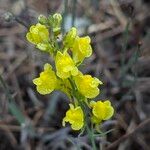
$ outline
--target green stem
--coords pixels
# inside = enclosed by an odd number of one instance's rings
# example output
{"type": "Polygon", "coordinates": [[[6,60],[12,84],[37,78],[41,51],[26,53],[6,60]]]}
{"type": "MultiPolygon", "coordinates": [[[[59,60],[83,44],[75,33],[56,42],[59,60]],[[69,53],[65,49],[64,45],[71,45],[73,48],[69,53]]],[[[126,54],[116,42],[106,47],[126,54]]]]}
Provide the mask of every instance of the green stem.
{"type": "Polygon", "coordinates": [[[77,0],[73,0],[73,4],[72,15],[72,26],[76,25],[75,24],[76,11],[77,0]]]}
{"type": "Polygon", "coordinates": [[[121,50],[122,55],[121,58],[121,77],[122,81],[124,81],[125,75],[126,74],[125,67],[125,55],[127,47],[129,34],[129,31],[130,19],[127,23],[124,34],[124,43],[121,50]]]}
{"type": "MultiPolygon", "coordinates": [[[[140,54],[140,46],[139,44],[135,53],[134,60],[134,64],[136,64],[140,54]]],[[[133,71],[134,79],[134,84],[136,82],[137,76],[137,69],[135,69],[134,73],[133,71]]]]}
{"type": "Polygon", "coordinates": [[[92,128],[90,129],[88,125],[88,123],[86,123],[86,127],[88,134],[88,138],[89,136],[92,146],[93,150],[97,150],[95,142],[94,137],[93,129],[92,128]]]}
{"type": "Polygon", "coordinates": [[[62,18],[63,18],[62,23],[62,32],[64,35],[65,27],[65,22],[66,16],[68,12],[68,0],[64,0],[64,12],[62,18]]]}
{"type": "Polygon", "coordinates": [[[88,117],[88,113],[86,107],[86,105],[84,105],[84,101],[85,97],[84,99],[80,97],[79,92],[75,89],[77,89],[75,84],[71,79],[70,77],[69,79],[68,79],[72,87],[73,91],[73,95],[77,100],[79,104],[85,115],[85,126],[87,130],[88,136],[91,142],[93,150],[97,150],[94,138],[93,128],[90,129],[88,123],[89,122],[88,117]]]}

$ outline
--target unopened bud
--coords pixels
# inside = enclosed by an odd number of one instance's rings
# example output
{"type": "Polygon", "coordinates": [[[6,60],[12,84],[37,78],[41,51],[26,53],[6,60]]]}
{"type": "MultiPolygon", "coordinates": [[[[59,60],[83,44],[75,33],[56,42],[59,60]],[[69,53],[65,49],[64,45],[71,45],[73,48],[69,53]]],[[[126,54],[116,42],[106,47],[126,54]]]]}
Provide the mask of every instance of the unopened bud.
{"type": "Polygon", "coordinates": [[[54,23],[58,26],[60,26],[62,21],[62,17],[61,14],[57,13],[56,12],[53,16],[54,23]]]}
{"type": "Polygon", "coordinates": [[[40,15],[38,18],[39,23],[43,25],[46,25],[48,21],[47,22],[47,18],[43,15],[40,15]]]}
{"type": "Polygon", "coordinates": [[[48,21],[50,25],[51,26],[53,31],[56,36],[60,34],[61,28],[62,17],[61,14],[57,13],[52,16],[51,15],[48,17],[48,21]]]}

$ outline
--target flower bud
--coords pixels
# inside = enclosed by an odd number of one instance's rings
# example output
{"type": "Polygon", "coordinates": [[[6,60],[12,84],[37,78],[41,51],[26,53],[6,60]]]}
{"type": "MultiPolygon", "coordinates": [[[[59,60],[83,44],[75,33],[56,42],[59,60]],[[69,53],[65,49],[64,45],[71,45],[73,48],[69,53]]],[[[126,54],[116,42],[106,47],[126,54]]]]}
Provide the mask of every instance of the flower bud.
{"type": "Polygon", "coordinates": [[[56,12],[53,16],[54,21],[57,26],[61,26],[60,25],[62,21],[62,17],[61,14],[57,13],[56,12]]]}
{"type": "Polygon", "coordinates": [[[40,43],[35,46],[42,51],[47,52],[48,52],[52,53],[53,51],[53,49],[51,45],[49,44],[51,43],[40,43]]]}
{"type": "Polygon", "coordinates": [[[46,25],[48,21],[47,22],[47,18],[43,15],[40,15],[38,18],[38,22],[43,25],[46,25]]]}
{"type": "Polygon", "coordinates": [[[60,34],[61,28],[62,17],[61,14],[57,13],[52,16],[50,15],[48,18],[48,20],[51,27],[52,25],[52,29],[54,33],[56,36],[60,34]]]}

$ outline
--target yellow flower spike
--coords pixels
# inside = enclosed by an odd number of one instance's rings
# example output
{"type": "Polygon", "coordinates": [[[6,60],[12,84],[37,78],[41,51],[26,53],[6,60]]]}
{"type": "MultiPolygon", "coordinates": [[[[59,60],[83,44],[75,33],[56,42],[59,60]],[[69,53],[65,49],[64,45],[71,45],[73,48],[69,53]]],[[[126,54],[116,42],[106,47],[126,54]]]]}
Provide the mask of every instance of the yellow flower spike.
{"type": "Polygon", "coordinates": [[[87,98],[94,98],[99,94],[99,90],[98,85],[103,83],[98,79],[94,77],[94,78],[90,75],[83,75],[81,72],[80,74],[74,77],[76,85],[81,94],[87,98]]]}
{"type": "Polygon", "coordinates": [[[52,69],[51,65],[47,63],[47,64],[44,65],[44,71],[40,73],[40,77],[34,79],[33,82],[36,86],[37,91],[41,94],[43,95],[51,93],[57,86],[57,79],[55,73],[52,69]]]}
{"type": "Polygon", "coordinates": [[[73,108],[75,107],[71,104],[69,104],[70,108],[66,113],[66,115],[63,119],[63,123],[62,121],[63,126],[65,126],[65,122],[69,122],[71,124],[71,128],[74,130],[79,130],[83,127],[84,123],[84,115],[82,110],[80,106],[73,108]]]}
{"type": "Polygon", "coordinates": [[[36,45],[40,43],[47,42],[49,39],[49,32],[45,25],[43,25],[39,23],[35,24],[37,25],[32,25],[29,30],[29,31],[26,35],[27,40],[32,43],[36,45]]]}
{"type": "Polygon", "coordinates": [[[73,54],[73,59],[75,62],[76,63],[80,63],[87,57],[91,56],[92,52],[92,48],[90,44],[91,40],[89,36],[85,36],[87,37],[80,37],[82,38],[78,37],[76,38],[73,44],[72,50],[73,54]]]}
{"type": "Polygon", "coordinates": [[[72,74],[72,76],[76,76],[78,73],[78,69],[75,65],[72,59],[68,53],[66,51],[65,53],[61,53],[59,50],[56,55],[55,62],[56,66],[57,74],[60,78],[65,79],[71,76],[72,74]]]}
{"type": "Polygon", "coordinates": [[[110,100],[109,102],[108,100],[104,102],[100,101],[95,102],[93,101],[90,102],[90,106],[92,107],[92,111],[93,115],[92,118],[92,122],[98,124],[96,123],[100,123],[101,121],[110,119],[113,115],[114,113],[114,109],[111,105],[110,100]]]}

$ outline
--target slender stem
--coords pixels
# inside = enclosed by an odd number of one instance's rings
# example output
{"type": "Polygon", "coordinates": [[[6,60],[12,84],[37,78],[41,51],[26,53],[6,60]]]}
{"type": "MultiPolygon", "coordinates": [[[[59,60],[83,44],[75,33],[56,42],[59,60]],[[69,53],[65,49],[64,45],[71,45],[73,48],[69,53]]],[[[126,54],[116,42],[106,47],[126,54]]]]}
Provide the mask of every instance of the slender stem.
{"type": "Polygon", "coordinates": [[[4,19],[9,22],[13,20],[14,20],[28,29],[28,24],[19,17],[15,16],[14,14],[10,12],[6,12],[4,15],[4,19]]]}
{"type": "Polygon", "coordinates": [[[22,25],[28,29],[28,27],[27,23],[19,18],[20,17],[15,17],[15,21],[22,25]]]}
{"type": "Polygon", "coordinates": [[[76,25],[75,24],[76,11],[77,0],[73,0],[73,4],[72,15],[72,26],[76,25]]]}
{"type": "Polygon", "coordinates": [[[129,33],[129,29],[130,21],[128,21],[125,29],[124,36],[124,44],[121,51],[122,51],[121,64],[121,74],[122,82],[124,80],[125,74],[126,73],[125,70],[125,55],[127,47],[129,33]]]}
{"type": "MultiPolygon", "coordinates": [[[[90,129],[88,125],[88,123],[86,123],[86,127],[88,134],[89,139],[90,138],[93,150],[97,150],[94,138],[93,129],[92,128],[90,129]]],[[[87,117],[86,116],[86,118],[87,118],[87,117]]]]}
{"type": "MultiPolygon", "coordinates": [[[[130,59],[124,68],[124,72],[127,72],[132,66],[132,65],[136,63],[139,56],[140,47],[138,46],[136,51],[135,51],[130,59]]],[[[133,72],[134,76],[135,78],[136,76],[136,71],[133,72]]]]}
{"type": "MultiPolygon", "coordinates": [[[[135,59],[134,63],[136,63],[138,59],[140,51],[140,46],[142,45],[138,45],[135,55],[135,59]]],[[[137,78],[137,69],[135,69],[134,73],[133,71],[134,77],[134,84],[136,82],[137,78]]]]}
{"type": "Polygon", "coordinates": [[[62,24],[62,33],[64,33],[65,29],[65,22],[66,16],[68,12],[68,0],[64,0],[64,11],[63,15],[62,19],[63,17],[62,24]]]}
{"type": "Polygon", "coordinates": [[[93,150],[97,150],[94,138],[93,129],[91,128],[90,130],[88,123],[89,122],[88,117],[88,113],[86,107],[86,105],[84,105],[84,101],[82,99],[79,95],[77,89],[76,91],[76,86],[72,80],[71,79],[70,77],[69,80],[69,81],[72,87],[73,91],[73,95],[77,100],[79,104],[85,115],[85,125],[88,135],[89,138],[91,142],[93,149],[93,150]]]}

